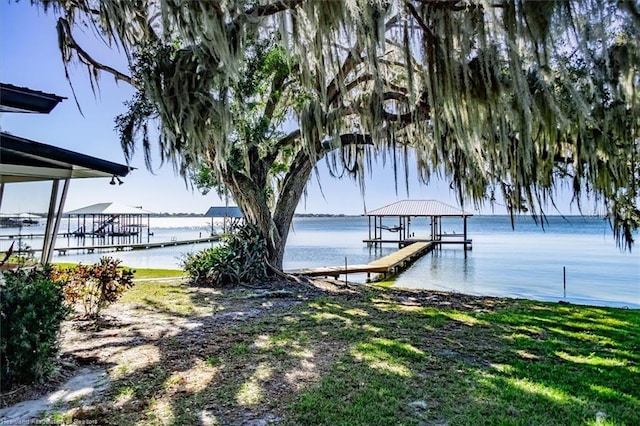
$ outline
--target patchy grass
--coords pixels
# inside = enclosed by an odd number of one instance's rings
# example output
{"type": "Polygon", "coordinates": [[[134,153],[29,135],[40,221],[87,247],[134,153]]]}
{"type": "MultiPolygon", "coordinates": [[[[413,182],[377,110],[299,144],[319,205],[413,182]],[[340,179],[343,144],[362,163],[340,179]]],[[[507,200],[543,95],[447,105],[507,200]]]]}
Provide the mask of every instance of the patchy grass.
{"type": "MultiPolygon", "coordinates": [[[[130,269],[134,269],[135,271],[134,279],[149,279],[172,278],[177,278],[186,276],[185,272],[181,270],[177,269],[163,269],[141,268],[132,268],[125,265],[121,265],[125,268],[130,269]]],[[[75,267],[79,263],[57,262],[53,262],[58,266],[64,268],[75,267]]]]}
{"type": "Polygon", "coordinates": [[[174,278],[185,277],[186,275],[183,270],[175,269],[160,269],[138,268],[131,268],[136,270],[134,278],[137,279],[147,279],[170,278],[174,278]]]}
{"type": "MultiPolygon", "coordinates": [[[[272,298],[247,298],[253,305],[233,305],[242,311],[238,320],[212,316],[197,326],[157,340],[158,358],[144,367],[114,376],[112,385],[100,404],[75,419],[108,419],[115,424],[265,424],[273,422],[295,425],[336,425],[443,424],[454,425],[503,424],[518,425],[545,424],[581,425],[585,424],[640,425],[640,312],[633,310],[560,305],[548,303],[474,297],[454,294],[362,287],[355,293],[339,293],[295,299],[255,316],[248,315],[258,307],[276,306],[272,298]]],[[[125,294],[125,300],[162,305],[170,312],[182,303],[196,306],[186,285],[151,282],[139,285],[125,294]]],[[[211,294],[211,303],[223,303],[224,294],[211,294]]]]}
{"type": "Polygon", "coordinates": [[[52,264],[54,264],[62,268],[67,268],[76,266],[80,263],[66,262],[52,262],[52,264]]]}
{"type": "Polygon", "coordinates": [[[396,281],[392,278],[393,279],[387,279],[379,281],[373,281],[369,284],[376,287],[387,288],[389,288],[394,285],[396,281]]]}
{"type": "Polygon", "coordinates": [[[119,303],[128,303],[157,312],[169,315],[183,316],[209,314],[212,312],[211,308],[217,306],[214,302],[213,296],[216,292],[212,289],[208,289],[191,287],[180,279],[170,280],[154,280],[149,277],[149,280],[137,281],[133,287],[127,290],[119,300],[119,303]]]}

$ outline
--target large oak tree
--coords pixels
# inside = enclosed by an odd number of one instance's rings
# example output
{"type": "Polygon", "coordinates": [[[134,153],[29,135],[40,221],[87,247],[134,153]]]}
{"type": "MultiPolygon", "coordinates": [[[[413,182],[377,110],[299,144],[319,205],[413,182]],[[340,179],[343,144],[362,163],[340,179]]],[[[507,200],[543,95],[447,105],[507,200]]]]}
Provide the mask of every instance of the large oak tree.
{"type": "Polygon", "coordinates": [[[101,71],[134,85],[138,92],[118,121],[124,150],[130,156],[139,142],[146,150],[155,145],[149,126],[157,126],[160,151],[185,176],[202,165],[234,198],[250,222],[257,224],[268,240],[270,264],[280,270],[292,216],[316,163],[326,156],[334,172],[346,171],[360,178],[373,157],[390,155],[394,164],[413,151],[421,179],[427,182],[434,173],[450,179],[462,202],[482,203],[500,194],[512,211],[527,210],[538,216],[561,184],[571,186],[577,202],[587,193],[608,207],[615,235],[629,247],[640,221],[638,184],[640,180],[639,13],[635,2],[610,1],[440,0],[274,0],[178,1],[164,0],[32,0],[59,15],[58,34],[65,64],[75,61],[87,64],[92,79],[101,71]],[[91,25],[111,44],[123,48],[130,62],[130,74],[97,61],[74,37],[75,27],[91,25]]]}

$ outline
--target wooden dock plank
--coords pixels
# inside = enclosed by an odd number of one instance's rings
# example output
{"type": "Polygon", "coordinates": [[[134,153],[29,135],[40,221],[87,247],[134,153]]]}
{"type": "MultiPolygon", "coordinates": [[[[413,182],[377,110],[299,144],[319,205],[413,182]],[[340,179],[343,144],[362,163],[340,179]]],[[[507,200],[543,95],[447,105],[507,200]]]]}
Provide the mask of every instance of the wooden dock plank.
{"type": "Polygon", "coordinates": [[[391,272],[396,268],[420,256],[431,249],[433,242],[421,242],[409,245],[391,254],[366,264],[342,266],[310,268],[302,269],[288,272],[302,275],[313,276],[330,276],[337,277],[344,274],[363,273],[387,273],[391,272]]]}
{"type": "Polygon", "coordinates": [[[432,243],[428,242],[418,242],[409,245],[391,254],[376,260],[369,263],[370,266],[378,267],[384,267],[388,269],[394,268],[400,264],[420,255],[425,251],[429,249],[432,243]]]}
{"type": "Polygon", "coordinates": [[[360,264],[358,265],[347,265],[346,270],[344,266],[330,267],[323,267],[309,268],[301,269],[293,271],[288,271],[291,273],[310,276],[338,276],[342,274],[349,273],[363,273],[370,272],[370,267],[366,264],[360,264]]]}

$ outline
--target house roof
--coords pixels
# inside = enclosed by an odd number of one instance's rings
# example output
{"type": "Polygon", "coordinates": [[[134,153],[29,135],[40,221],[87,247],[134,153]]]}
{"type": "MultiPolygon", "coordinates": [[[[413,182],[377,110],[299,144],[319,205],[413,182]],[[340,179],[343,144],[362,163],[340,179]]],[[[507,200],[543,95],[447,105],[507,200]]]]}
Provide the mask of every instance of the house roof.
{"type": "Polygon", "coordinates": [[[472,216],[472,214],[436,200],[404,200],[367,212],[364,216],[411,216],[415,217],[422,216],[438,216],[442,217],[446,216],[459,217],[472,216]]]}
{"type": "Polygon", "coordinates": [[[4,83],[0,83],[0,112],[43,113],[49,113],[59,102],[67,98],[52,94],[43,92],[23,87],[16,86],[4,83]]]}
{"type": "Polygon", "coordinates": [[[106,202],[104,203],[99,203],[66,212],[65,215],[75,215],[98,214],[132,214],[143,215],[149,214],[153,213],[140,207],[135,207],[129,206],[116,202],[106,202]]]}
{"type": "Polygon", "coordinates": [[[210,207],[204,215],[206,217],[222,217],[239,218],[243,218],[243,215],[240,209],[236,206],[222,206],[218,207],[214,206],[215,207],[210,207]]]}
{"type": "Polygon", "coordinates": [[[116,163],[20,137],[4,132],[0,132],[0,183],[39,181],[46,180],[70,178],[90,178],[99,177],[126,176],[132,168],[126,165],[116,163]]]}

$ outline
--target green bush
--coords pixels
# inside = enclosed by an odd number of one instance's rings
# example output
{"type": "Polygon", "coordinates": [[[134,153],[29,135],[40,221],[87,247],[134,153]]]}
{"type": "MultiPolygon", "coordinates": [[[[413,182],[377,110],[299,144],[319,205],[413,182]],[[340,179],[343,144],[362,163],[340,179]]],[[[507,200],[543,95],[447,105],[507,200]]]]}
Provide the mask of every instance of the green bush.
{"type": "Polygon", "coordinates": [[[66,268],[52,267],[50,275],[53,279],[64,284],[64,292],[65,298],[70,304],[82,307],[85,318],[94,319],[98,318],[102,310],[110,304],[118,300],[127,289],[133,287],[133,278],[135,271],[120,267],[120,260],[109,257],[102,257],[97,264],[85,265],[81,264],[66,268]]]}
{"type": "Polygon", "coordinates": [[[266,258],[267,254],[266,241],[256,226],[249,224],[244,224],[234,228],[230,234],[225,236],[220,246],[204,250],[194,254],[187,254],[182,262],[183,268],[195,283],[200,285],[221,286],[233,284],[242,284],[255,282],[266,277],[266,258]]]}
{"type": "Polygon", "coordinates": [[[0,278],[0,378],[2,391],[17,383],[27,383],[44,380],[54,367],[52,360],[59,350],[58,337],[62,322],[71,310],[65,302],[62,286],[48,277],[48,271],[34,270],[29,271],[19,270],[6,272],[0,278]]]}

